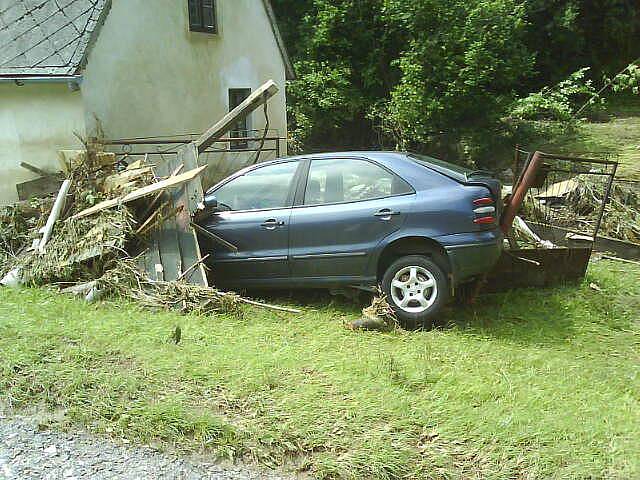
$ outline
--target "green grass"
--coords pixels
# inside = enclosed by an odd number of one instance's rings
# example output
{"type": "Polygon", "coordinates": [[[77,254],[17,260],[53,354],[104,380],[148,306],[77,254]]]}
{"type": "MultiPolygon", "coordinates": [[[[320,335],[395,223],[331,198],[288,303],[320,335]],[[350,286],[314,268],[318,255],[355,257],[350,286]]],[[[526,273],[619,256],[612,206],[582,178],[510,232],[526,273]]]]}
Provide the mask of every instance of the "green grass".
{"type": "Polygon", "coordinates": [[[582,122],[572,134],[558,138],[548,144],[540,146],[539,149],[553,153],[559,153],[579,155],[590,154],[601,154],[605,153],[613,155],[612,159],[620,162],[618,173],[620,177],[640,180],[640,101],[636,99],[614,100],[610,108],[611,116],[610,121],[601,123],[589,122],[582,122]]]}
{"type": "Polygon", "coordinates": [[[112,303],[92,307],[45,290],[0,290],[0,399],[18,409],[37,406],[65,413],[65,422],[119,438],[170,445],[186,451],[205,450],[218,456],[240,458],[305,470],[320,478],[639,478],[640,469],[640,269],[622,264],[601,262],[593,265],[585,285],[544,290],[527,290],[483,297],[475,307],[452,307],[446,314],[447,326],[431,332],[362,333],[344,329],[343,321],[357,318],[359,306],[339,303],[321,295],[306,305],[302,316],[277,315],[263,310],[247,310],[243,318],[186,316],[142,311],[133,305],[112,303]],[[176,323],[182,326],[183,340],[178,346],[166,342],[176,323]],[[589,288],[590,281],[599,284],[603,293],[589,288]]]}

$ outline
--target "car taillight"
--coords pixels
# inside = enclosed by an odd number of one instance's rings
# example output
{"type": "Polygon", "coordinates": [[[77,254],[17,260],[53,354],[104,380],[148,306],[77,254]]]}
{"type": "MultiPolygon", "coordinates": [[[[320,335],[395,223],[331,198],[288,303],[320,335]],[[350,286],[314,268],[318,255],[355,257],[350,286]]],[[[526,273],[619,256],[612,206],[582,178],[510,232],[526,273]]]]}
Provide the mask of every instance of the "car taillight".
{"type": "Polygon", "coordinates": [[[473,219],[474,224],[481,225],[491,225],[496,223],[496,211],[495,200],[490,197],[484,197],[473,200],[475,218],[473,219]]]}
{"type": "Polygon", "coordinates": [[[482,217],[474,219],[474,223],[480,225],[487,225],[494,224],[496,220],[495,217],[491,216],[492,217],[482,217]]]}
{"type": "Polygon", "coordinates": [[[482,197],[484,198],[480,198],[473,201],[474,206],[480,206],[493,205],[495,202],[493,198],[487,197],[482,197]]]}

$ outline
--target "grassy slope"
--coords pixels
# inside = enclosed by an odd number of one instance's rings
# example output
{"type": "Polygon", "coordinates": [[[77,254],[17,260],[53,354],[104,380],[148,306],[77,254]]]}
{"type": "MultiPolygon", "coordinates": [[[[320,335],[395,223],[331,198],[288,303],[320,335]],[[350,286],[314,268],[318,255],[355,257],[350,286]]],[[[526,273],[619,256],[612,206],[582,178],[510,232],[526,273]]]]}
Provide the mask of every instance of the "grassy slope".
{"type": "Polygon", "coordinates": [[[483,297],[478,307],[452,308],[448,313],[449,327],[431,332],[380,334],[350,332],[342,327],[343,320],[357,318],[357,307],[318,302],[301,317],[277,316],[265,311],[248,310],[244,319],[150,314],[133,306],[112,304],[92,307],[47,291],[0,291],[0,397],[20,408],[40,402],[53,409],[65,409],[67,421],[83,423],[95,431],[147,442],[160,440],[190,451],[204,446],[222,455],[251,457],[271,466],[293,460],[319,477],[367,478],[546,478],[638,478],[640,466],[640,268],[604,262],[593,265],[584,286],[521,292],[483,297]],[[178,347],[165,341],[176,324],[182,325],[183,341],[178,347]],[[597,282],[605,292],[591,290],[588,282],[597,282]]]}
{"type": "Polygon", "coordinates": [[[541,150],[557,153],[578,154],[601,153],[609,153],[614,155],[613,159],[620,162],[619,177],[640,180],[640,100],[631,98],[624,100],[613,100],[609,109],[612,114],[611,121],[603,123],[582,123],[574,134],[563,138],[559,138],[548,144],[540,147],[541,150]]]}

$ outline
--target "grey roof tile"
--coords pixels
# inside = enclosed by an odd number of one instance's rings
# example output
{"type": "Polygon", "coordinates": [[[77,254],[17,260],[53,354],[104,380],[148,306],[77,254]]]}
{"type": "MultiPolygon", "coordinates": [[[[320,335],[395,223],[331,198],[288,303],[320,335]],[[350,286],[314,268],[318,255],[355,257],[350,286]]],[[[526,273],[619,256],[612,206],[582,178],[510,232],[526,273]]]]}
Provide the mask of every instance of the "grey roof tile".
{"type": "Polygon", "coordinates": [[[35,76],[52,76],[77,74],[81,68],[88,48],[97,32],[100,21],[110,6],[110,0],[0,0],[0,76],[28,75],[35,76]]]}

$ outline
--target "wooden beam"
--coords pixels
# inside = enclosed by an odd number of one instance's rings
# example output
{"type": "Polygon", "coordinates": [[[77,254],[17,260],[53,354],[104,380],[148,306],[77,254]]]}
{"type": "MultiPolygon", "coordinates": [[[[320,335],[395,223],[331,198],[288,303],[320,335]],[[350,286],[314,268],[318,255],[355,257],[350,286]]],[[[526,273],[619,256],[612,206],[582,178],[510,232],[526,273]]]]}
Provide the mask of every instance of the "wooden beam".
{"type": "Polygon", "coordinates": [[[136,190],[122,197],[105,201],[100,203],[73,216],[72,219],[76,219],[88,216],[99,212],[106,209],[112,208],[118,205],[130,202],[153,194],[166,189],[177,187],[192,180],[202,173],[207,167],[207,165],[194,169],[177,176],[171,177],[167,179],[144,187],[136,190]]]}
{"type": "Polygon", "coordinates": [[[56,173],[48,172],[33,165],[26,162],[21,162],[20,165],[23,168],[42,177],[48,177],[57,176],[57,174],[56,173]]]}
{"type": "Polygon", "coordinates": [[[201,153],[209,147],[229,131],[239,121],[244,119],[257,108],[265,103],[280,90],[273,80],[270,80],[255,91],[246,99],[214,125],[197,140],[195,142],[198,152],[201,153]]]}

